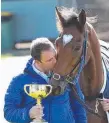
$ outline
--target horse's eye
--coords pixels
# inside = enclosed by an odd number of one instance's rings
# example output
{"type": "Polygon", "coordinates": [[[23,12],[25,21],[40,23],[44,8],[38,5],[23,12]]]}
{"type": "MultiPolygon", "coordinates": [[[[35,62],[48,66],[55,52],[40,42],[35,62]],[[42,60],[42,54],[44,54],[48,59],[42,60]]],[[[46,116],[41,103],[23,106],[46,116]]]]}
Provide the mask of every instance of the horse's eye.
{"type": "Polygon", "coordinates": [[[77,40],[77,42],[81,42],[81,40],[77,40]]]}
{"type": "Polygon", "coordinates": [[[74,51],[79,51],[81,48],[81,46],[76,46],[74,49],[74,51]]]}
{"type": "Polygon", "coordinates": [[[60,32],[59,37],[62,37],[62,33],[61,34],[60,32]]]}

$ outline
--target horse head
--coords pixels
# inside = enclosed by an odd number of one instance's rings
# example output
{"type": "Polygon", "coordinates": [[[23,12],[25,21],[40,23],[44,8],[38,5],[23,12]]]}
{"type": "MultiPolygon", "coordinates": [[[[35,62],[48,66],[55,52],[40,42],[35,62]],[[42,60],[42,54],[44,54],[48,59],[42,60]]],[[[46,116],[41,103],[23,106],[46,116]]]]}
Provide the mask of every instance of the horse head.
{"type": "MultiPolygon", "coordinates": [[[[81,75],[82,77],[83,70],[89,61],[92,63],[90,64],[95,64],[95,63],[91,61],[94,61],[93,53],[91,45],[88,38],[89,32],[86,21],[86,14],[84,10],[80,10],[82,11],[78,14],[75,12],[73,8],[66,8],[62,7],[58,8],[56,7],[57,24],[57,28],[60,34],[58,38],[56,39],[55,43],[57,51],[57,62],[53,70],[53,74],[54,73],[50,81],[54,88],[54,92],[58,94],[61,92],[63,92],[66,86],[69,82],[73,81],[74,83],[79,82],[81,75]],[[89,59],[92,58],[91,60],[89,59]]],[[[93,92],[93,87],[95,86],[96,88],[97,84],[96,84],[94,80],[91,84],[90,81],[83,91],[87,96],[91,95],[93,92]],[[85,93],[85,89],[89,91],[89,95],[87,91],[85,93]],[[94,85],[95,83],[96,85],[94,85]]],[[[89,78],[96,78],[96,73],[95,75],[96,70],[95,67],[93,67],[90,65],[91,70],[87,76],[89,76],[89,78]]],[[[85,74],[87,74],[87,70],[85,70],[85,74]]],[[[82,86],[84,83],[83,81],[82,86]]]]}
{"type": "MultiPolygon", "coordinates": [[[[76,13],[72,10],[74,9],[61,8],[59,11],[59,8],[56,8],[57,22],[57,27],[59,31],[60,35],[56,40],[55,43],[57,51],[57,62],[53,70],[53,74],[54,73],[52,78],[51,81],[53,85],[58,91],[55,92],[59,93],[61,91],[63,92],[65,87],[67,83],[66,81],[65,83],[66,76],[68,77],[71,73],[71,75],[73,79],[76,75],[78,71],[80,64],[86,58],[84,57],[86,50],[85,52],[86,46],[85,42],[87,39],[87,31],[85,32],[86,15],[84,10],[82,10],[78,16],[76,13]]],[[[84,64],[83,62],[82,65],[84,64]]]]}
{"type": "Polygon", "coordinates": [[[86,22],[86,15],[84,10],[81,11],[78,17],[76,14],[76,12],[75,14],[71,8],[71,10],[63,9],[62,9],[60,13],[56,7],[56,12],[58,17],[57,26],[60,33],[60,35],[56,40],[56,42],[55,42],[58,54],[57,64],[56,65],[54,69],[54,72],[56,72],[61,75],[65,75],[68,74],[78,61],[80,58],[82,54],[83,47],[83,43],[85,38],[85,30],[84,26],[86,22]]]}

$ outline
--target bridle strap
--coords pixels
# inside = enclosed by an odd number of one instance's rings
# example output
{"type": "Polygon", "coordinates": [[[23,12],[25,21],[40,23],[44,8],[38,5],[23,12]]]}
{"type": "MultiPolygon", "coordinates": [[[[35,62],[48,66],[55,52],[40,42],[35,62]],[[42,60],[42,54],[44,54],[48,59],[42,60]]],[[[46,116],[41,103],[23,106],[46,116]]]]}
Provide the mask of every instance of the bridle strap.
{"type": "MultiPolygon", "coordinates": [[[[84,37],[85,37],[84,44],[83,48],[84,47],[82,54],[83,52],[84,58],[84,62],[85,60],[87,48],[85,47],[87,46],[88,34],[86,30],[84,37]]],[[[81,61],[81,57],[80,57],[76,64],[75,64],[73,68],[69,74],[70,76],[73,72],[77,67],[81,61]]]]}
{"type": "Polygon", "coordinates": [[[74,66],[70,73],[69,74],[70,76],[73,72],[78,66],[81,60],[81,57],[74,66]]]}

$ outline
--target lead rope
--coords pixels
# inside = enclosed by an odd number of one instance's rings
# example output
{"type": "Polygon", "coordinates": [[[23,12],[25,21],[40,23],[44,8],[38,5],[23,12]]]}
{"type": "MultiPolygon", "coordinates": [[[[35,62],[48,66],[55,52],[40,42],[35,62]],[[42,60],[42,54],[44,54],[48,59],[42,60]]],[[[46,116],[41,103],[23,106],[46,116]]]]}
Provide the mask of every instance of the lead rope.
{"type": "MultiPolygon", "coordinates": [[[[79,96],[77,92],[77,90],[74,84],[70,83],[67,83],[70,85],[72,93],[79,103],[89,112],[93,114],[102,119],[102,118],[105,119],[107,117],[100,115],[100,114],[95,112],[95,110],[94,110],[87,105],[79,96]]],[[[98,105],[98,103],[96,104],[98,105]]],[[[98,106],[97,107],[98,110],[98,106]]]]}

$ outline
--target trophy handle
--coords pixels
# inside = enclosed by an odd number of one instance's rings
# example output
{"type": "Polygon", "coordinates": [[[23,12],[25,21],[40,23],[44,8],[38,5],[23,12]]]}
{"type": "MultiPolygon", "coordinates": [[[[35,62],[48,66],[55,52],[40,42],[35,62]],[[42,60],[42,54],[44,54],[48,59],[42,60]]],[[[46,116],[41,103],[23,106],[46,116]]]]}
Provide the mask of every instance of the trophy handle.
{"type": "Polygon", "coordinates": [[[46,85],[46,86],[50,87],[50,91],[49,92],[46,96],[48,96],[52,91],[52,86],[50,85],[46,85]]]}
{"type": "Polygon", "coordinates": [[[30,95],[27,91],[27,87],[28,87],[32,86],[30,84],[26,84],[25,86],[24,84],[24,90],[26,94],[30,96],[30,95]]]}

